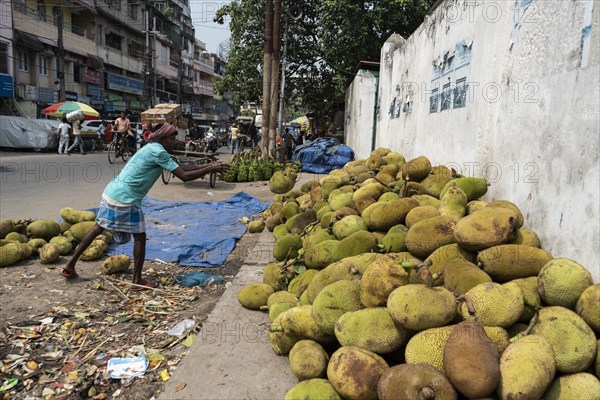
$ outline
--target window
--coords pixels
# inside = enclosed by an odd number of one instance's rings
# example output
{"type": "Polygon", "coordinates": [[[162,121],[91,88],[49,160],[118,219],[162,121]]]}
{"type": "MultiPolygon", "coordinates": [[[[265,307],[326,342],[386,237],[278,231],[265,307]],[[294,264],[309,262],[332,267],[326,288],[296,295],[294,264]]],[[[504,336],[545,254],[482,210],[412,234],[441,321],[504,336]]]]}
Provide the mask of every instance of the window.
{"type": "Polygon", "coordinates": [[[121,36],[117,35],[113,33],[110,33],[106,34],[105,39],[106,45],[112,48],[119,50],[121,50],[121,44],[122,40],[121,36]]]}
{"type": "Polygon", "coordinates": [[[145,45],[139,43],[134,41],[131,41],[128,48],[128,54],[133,57],[142,58],[143,58],[145,51],[145,45]]]}
{"type": "Polygon", "coordinates": [[[18,70],[21,71],[28,72],[29,70],[29,59],[28,55],[29,54],[24,51],[21,50],[17,51],[17,58],[18,70]]]}
{"type": "Polygon", "coordinates": [[[38,55],[38,75],[48,76],[48,58],[42,55],[38,55]]]}
{"type": "Polygon", "coordinates": [[[166,65],[168,64],[167,53],[167,48],[165,47],[161,47],[161,64],[166,65]]]}
{"type": "Polygon", "coordinates": [[[80,64],[74,63],[73,64],[73,78],[75,83],[81,83],[82,79],[81,80],[82,69],[80,64]]]}
{"type": "Polygon", "coordinates": [[[120,0],[104,0],[105,3],[111,8],[113,8],[120,11],[121,9],[121,5],[120,0]]]}
{"type": "Polygon", "coordinates": [[[138,20],[138,9],[137,0],[127,0],[127,14],[130,18],[138,20]]]}
{"type": "Polygon", "coordinates": [[[9,44],[0,42],[0,73],[8,74],[9,73],[8,66],[8,45],[9,44]]]}
{"type": "Polygon", "coordinates": [[[14,2],[15,6],[15,9],[16,11],[21,13],[25,13],[27,8],[26,5],[26,0],[18,0],[14,2]]]}
{"type": "Polygon", "coordinates": [[[45,0],[37,0],[37,19],[40,21],[46,22],[46,7],[45,0]]]}

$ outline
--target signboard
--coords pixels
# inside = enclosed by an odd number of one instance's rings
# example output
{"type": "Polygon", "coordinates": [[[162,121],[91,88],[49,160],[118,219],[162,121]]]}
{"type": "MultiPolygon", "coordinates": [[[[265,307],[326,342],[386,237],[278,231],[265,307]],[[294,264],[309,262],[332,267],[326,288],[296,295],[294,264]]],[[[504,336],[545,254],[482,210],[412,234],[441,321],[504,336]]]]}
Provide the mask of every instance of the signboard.
{"type": "Polygon", "coordinates": [[[86,104],[90,104],[91,102],[91,98],[87,96],[83,95],[78,95],[77,97],[77,101],[86,104]]]}
{"type": "Polygon", "coordinates": [[[100,82],[100,74],[98,71],[88,68],[84,68],[83,79],[86,83],[87,82],[95,84],[99,84],[100,82]]]}
{"type": "Polygon", "coordinates": [[[50,88],[42,87],[37,87],[37,101],[48,104],[53,104],[58,102],[58,91],[54,90],[50,88]]]}
{"type": "Polygon", "coordinates": [[[136,100],[131,100],[130,103],[130,108],[134,110],[138,110],[142,107],[140,107],[140,102],[136,100]]]}
{"type": "Polygon", "coordinates": [[[98,97],[103,96],[103,92],[101,87],[97,85],[93,84],[88,84],[87,87],[87,94],[90,96],[94,97],[94,96],[98,97]]]}
{"type": "Polygon", "coordinates": [[[24,99],[26,100],[33,101],[37,101],[37,89],[35,86],[27,85],[25,86],[25,90],[24,99]]]}
{"type": "Polygon", "coordinates": [[[142,96],[143,92],[143,82],[139,80],[125,76],[108,73],[107,76],[107,87],[110,89],[142,96]]]}
{"type": "Polygon", "coordinates": [[[12,76],[4,74],[0,74],[0,97],[10,97],[10,98],[14,97],[14,91],[13,80],[12,76]]]}
{"type": "Polygon", "coordinates": [[[65,91],[65,100],[68,101],[77,101],[77,96],[79,95],[75,92],[69,91],[65,91]]]}

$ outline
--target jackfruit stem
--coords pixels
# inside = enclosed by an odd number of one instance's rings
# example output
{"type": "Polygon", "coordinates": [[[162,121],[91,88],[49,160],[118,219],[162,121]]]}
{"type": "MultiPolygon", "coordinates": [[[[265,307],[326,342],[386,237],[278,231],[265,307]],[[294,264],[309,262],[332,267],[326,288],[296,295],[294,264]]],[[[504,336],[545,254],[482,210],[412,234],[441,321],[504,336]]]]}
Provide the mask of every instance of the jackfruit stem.
{"type": "Polygon", "coordinates": [[[404,180],[405,181],[403,187],[402,186],[401,196],[402,198],[407,197],[408,192],[408,188],[409,176],[407,175],[404,180]]]}
{"type": "Polygon", "coordinates": [[[465,294],[458,297],[457,296],[457,301],[465,302],[469,315],[473,316],[475,320],[476,318],[476,311],[473,304],[472,299],[467,295],[465,294]]]}
{"type": "Polygon", "coordinates": [[[384,186],[389,192],[393,192],[389,185],[379,179],[375,176],[375,172],[373,171],[370,172],[372,178],[377,182],[384,186]]]}
{"type": "Polygon", "coordinates": [[[426,387],[421,388],[419,395],[419,399],[428,400],[432,400],[436,399],[435,392],[431,387],[426,386],[426,387]]]}
{"type": "Polygon", "coordinates": [[[300,234],[301,238],[302,237],[306,236],[313,227],[314,227],[321,222],[318,221],[317,221],[310,223],[306,226],[300,234]]]}

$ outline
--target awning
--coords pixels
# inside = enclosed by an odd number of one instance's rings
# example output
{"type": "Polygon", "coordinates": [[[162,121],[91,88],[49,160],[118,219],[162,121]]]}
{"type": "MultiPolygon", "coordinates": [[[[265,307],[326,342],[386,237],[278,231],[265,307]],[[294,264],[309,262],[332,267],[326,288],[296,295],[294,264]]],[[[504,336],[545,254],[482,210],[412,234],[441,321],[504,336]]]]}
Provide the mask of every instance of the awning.
{"type": "Polygon", "coordinates": [[[89,53],[86,62],[86,66],[97,70],[100,70],[104,68],[104,64],[102,58],[98,57],[89,53]]]}
{"type": "Polygon", "coordinates": [[[37,36],[21,31],[16,30],[14,31],[15,39],[15,43],[19,46],[26,47],[33,50],[37,52],[41,52],[45,50],[45,46],[44,45],[37,36]]]}

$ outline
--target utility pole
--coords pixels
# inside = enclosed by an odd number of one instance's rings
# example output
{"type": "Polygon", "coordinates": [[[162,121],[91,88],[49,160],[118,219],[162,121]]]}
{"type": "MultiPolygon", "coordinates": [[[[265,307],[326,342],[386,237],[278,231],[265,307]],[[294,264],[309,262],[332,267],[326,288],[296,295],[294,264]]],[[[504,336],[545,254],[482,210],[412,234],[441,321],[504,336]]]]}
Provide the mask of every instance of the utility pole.
{"type": "Polygon", "coordinates": [[[273,27],[273,53],[271,61],[271,103],[269,119],[269,138],[272,149],[272,154],[274,154],[274,148],[277,124],[277,114],[279,103],[279,97],[278,93],[279,87],[279,70],[281,37],[280,32],[281,8],[281,0],[274,0],[273,27]]]}
{"type": "Polygon", "coordinates": [[[284,94],[285,86],[285,76],[287,51],[288,39],[288,18],[286,14],[285,19],[283,51],[283,55],[281,65],[281,83],[279,101],[279,108],[278,131],[281,136],[282,132],[284,115],[285,92],[284,94]]]}
{"type": "Polygon", "coordinates": [[[63,36],[64,24],[62,10],[61,0],[58,0],[56,12],[57,24],[57,45],[58,49],[57,60],[57,78],[59,82],[59,102],[65,101],[66,97],[65,88],[64,53],[64,47],[63,36]]]}
{"type": "MultiPolygon", "coordinates": [[[[263,69],[262,111],[262,145],[267,146],[270,150],[274,149],[275,137],[271,137],[269,136],[271,105],[271,75],[273,44],[273,0],[266,0],[265,5],[265,24],[264,33],[265,39],[264,46],[263,69]]],[[[274,155],[274,150],[270,152],[274,155]]]]}

